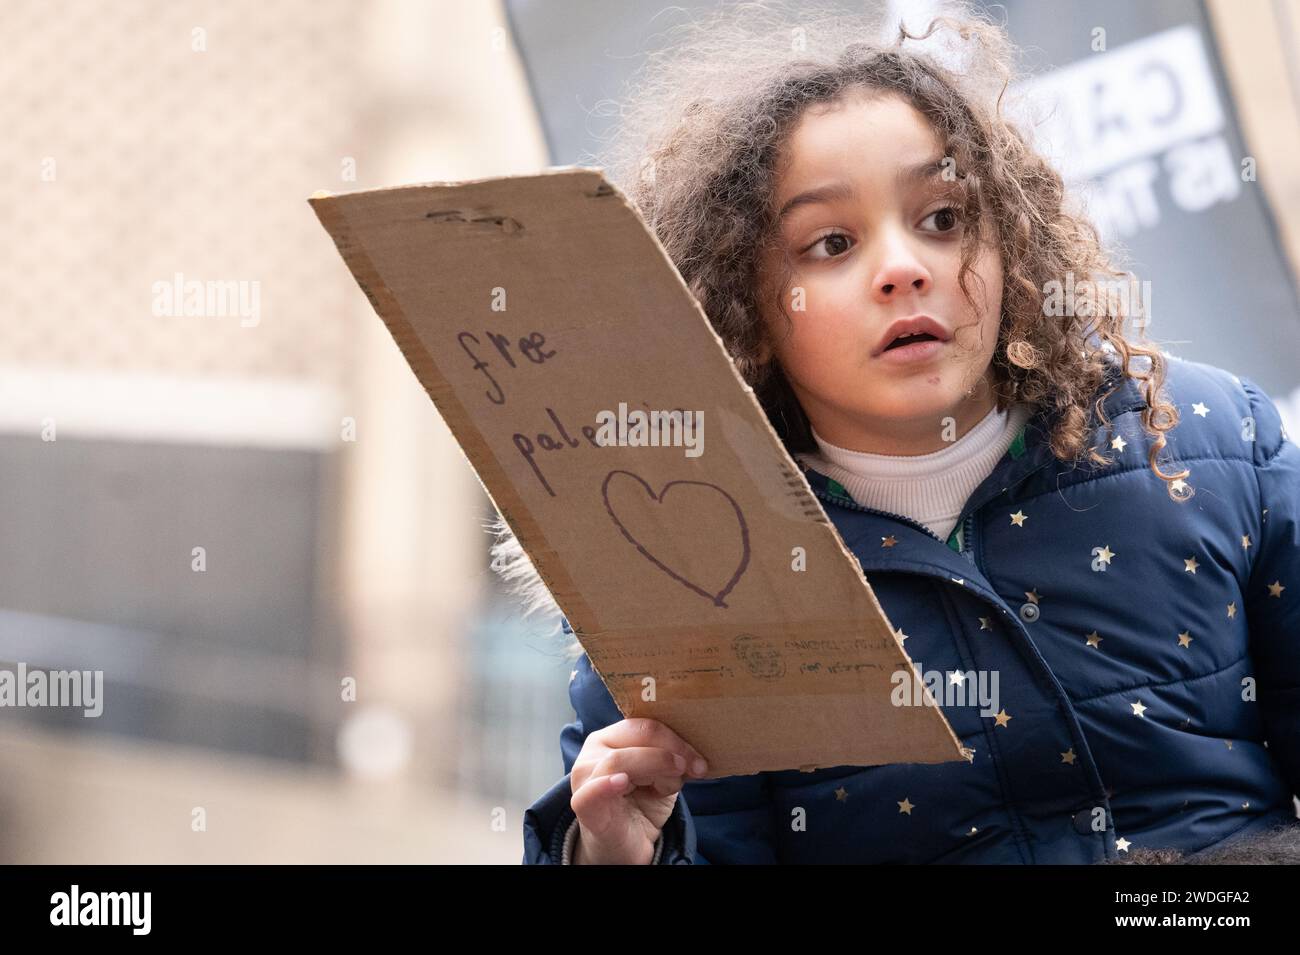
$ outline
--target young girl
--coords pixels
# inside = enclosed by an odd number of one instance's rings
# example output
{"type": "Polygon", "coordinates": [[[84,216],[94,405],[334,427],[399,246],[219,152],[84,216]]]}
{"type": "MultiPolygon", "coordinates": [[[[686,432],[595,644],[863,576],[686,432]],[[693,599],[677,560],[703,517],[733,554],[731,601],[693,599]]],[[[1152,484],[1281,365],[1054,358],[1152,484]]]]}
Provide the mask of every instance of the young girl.
{"type": "MultiPolygon", "coordinates": [[[[1098,307],[1049,308],[1049,289],[1119,279],[1086,219],[1068,208],[1061,179],[1001,111],[1009,52],[1001,32],[979,20],[943,21],[891,44],[845,43],[862,25],[831,22],[840,47],[762,52],[720,19],[701,26],[671,75],[661,68],[626,123],[648,131],[628,193],[681,271],[866,576],[917,670],[943,672],[945,682],[997,674],[996,714],[972,705],[943,708],[966,759],[939,764],[852,766],[708,779],[700,752],[654,719],[624,719],[583,654],[569,682],[577,718],[561,735],[566,775],[525,813],[526,863],[952,862],[1092,863],[1224,849],[1282,825],[1294,844],[1300,749],[1300,451],[1285,438],[1276,408],[1252,381],[1130,341],[1115,297],[1098,307]],[[945,67],[917,47],[952,30],[945,67]]],[[[496,567],[544,592],[517,544],[501,524],[496,567]]]]}

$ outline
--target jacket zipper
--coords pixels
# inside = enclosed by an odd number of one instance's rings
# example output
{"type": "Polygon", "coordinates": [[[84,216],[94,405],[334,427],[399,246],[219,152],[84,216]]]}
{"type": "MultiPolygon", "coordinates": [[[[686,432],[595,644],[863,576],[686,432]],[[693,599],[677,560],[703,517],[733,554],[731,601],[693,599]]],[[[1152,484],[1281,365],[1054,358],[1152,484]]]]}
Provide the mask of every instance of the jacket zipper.
{"type": "Polygon", "coordinates": [[[966,518],[963,524],[962,537],[962,545],[961,554],[969,558],[972,563],[974,563],[973,550],[970,536],[973,523],[974,512],[972,511],[966,518]]]}

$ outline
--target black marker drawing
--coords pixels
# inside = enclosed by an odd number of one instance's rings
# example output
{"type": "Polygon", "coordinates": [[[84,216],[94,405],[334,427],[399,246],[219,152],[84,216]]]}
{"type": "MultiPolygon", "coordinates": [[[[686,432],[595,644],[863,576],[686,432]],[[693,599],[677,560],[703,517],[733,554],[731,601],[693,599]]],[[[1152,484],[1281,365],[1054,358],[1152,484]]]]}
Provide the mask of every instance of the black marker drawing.
{"type": "Polygon", "coordinates": [[[657,496],[647,482],[635,473],[624,470],[612,470],[602,483],[602,494],[607,512],[625,538],[648,560],[671,577],[693,591],[708,599],[718,607],[726,608],[725,598],[735,586],[747,568],[750,558],[750,547],[747,523],[739,506],[732,496],[716,485],[708,482],[689,480],[675,480],[667,483],[657,496]],[[725,586],[715,593],[709,591],[679,574],[666,565],[647,550],[627,529],[615,512],[610,502],[609,491],[610,482],[618,475],[624,475],[638,482],[653,501],[662,504],[670,488],[679,485],[694,485],[709,488],[724,497],[734,512],[740,530],[742,555],[738,566],[725,586]]]}

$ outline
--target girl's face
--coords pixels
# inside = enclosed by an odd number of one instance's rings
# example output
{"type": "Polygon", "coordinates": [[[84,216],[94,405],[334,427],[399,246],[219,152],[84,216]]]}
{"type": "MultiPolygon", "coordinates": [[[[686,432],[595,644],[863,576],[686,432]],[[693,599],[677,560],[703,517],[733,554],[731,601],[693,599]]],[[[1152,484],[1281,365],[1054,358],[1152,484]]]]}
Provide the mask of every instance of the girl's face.
{"type": "Polygon", "coordinates": [[[920,114],[898,96],[854,93],[827,107],[809,109],[797,123],[788,141],[775,206],[782,213],[777,242],[759,264],[763,282],[775,281],[787,256],[791,273],[783,300],[793,328],[780,315],[765,315],[770,346],[765,357],[775,354],[813,427],[822,438],[839,447],[888,454],[921,454],[941,449],[976,423],[994,407],[990,363],[997,343],[1002,293],[1001,257],[986,242],[973,268],[980,281],[970,283],[979,306],[973,310],[957,285],[963,224],[958,212],[953,159],[945,163],[941,140],[920,114]],[[929,330],[944,341],[887,350],[897,321],[929,317],[929,330]]]}

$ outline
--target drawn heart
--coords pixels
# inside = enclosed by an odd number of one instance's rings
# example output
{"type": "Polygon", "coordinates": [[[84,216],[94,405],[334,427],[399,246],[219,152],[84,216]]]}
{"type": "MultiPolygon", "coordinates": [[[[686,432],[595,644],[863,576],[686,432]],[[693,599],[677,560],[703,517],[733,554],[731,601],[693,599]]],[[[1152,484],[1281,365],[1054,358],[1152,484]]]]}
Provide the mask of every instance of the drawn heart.
{"type": "MultiPolygon", "coordinates": [[[[609,473],[602,484],[602,494],[607,512],[624,537],[651,563],[692,591],[701,595],[717,606],[726,608],[725,598],[733,589],[747,568],[750,557],[750,548],[747,524],[739,506],[732,496],[716,485],[708,482],[685,480],[669,481],[657,495],[645,480],[635,473],[624,470],[614,470],[609,473]],[[641,486],[649,500],[640,516],[644,520],[635,523],[638,528],[645,526],[644,535],[652,528],[669,528],[673,524],[663,511],[656,513],[647,510],[652,507],[665,508],[668,492],[675,487],[692,487],[704,489],[710,493],[704,497],[697,495],[689,499],[680,493],[674,500],[682,500],[685,516],[698,516],[709,511],[717,514],[719,508],[730,509],[728,513],[734,517],[739,530],[741,559],[734,572],[720,589],[715,590],[695,582],[668,566],[635,536],[615,511],[610,495],[610,483],[619,475],[633,479],[641,486]]],[[[625,516],[631,519],[625,504],[625,516]]]]}

